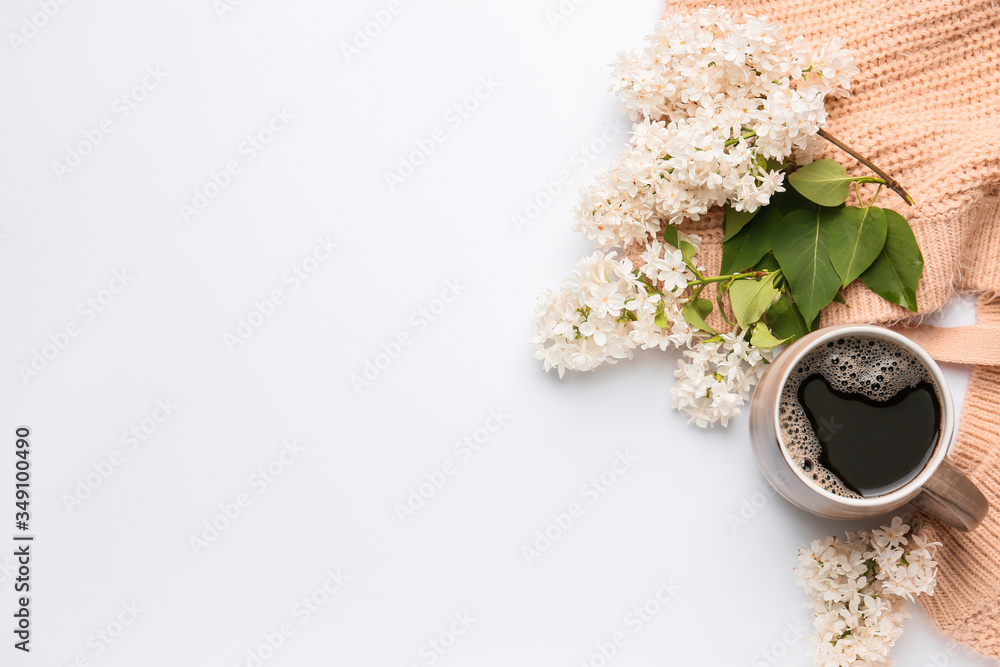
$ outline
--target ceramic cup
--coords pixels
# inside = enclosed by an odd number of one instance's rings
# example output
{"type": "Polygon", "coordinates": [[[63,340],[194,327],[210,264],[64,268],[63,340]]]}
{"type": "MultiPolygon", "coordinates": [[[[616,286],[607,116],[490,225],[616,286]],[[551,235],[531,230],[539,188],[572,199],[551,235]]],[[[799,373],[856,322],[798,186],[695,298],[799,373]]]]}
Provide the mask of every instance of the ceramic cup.
{"type": "Polygon", "coordinates": [[[771,363],[756,388],[750,407],[750,437],[754,454],[761,471],[776,491],[796,506],[822,517],[838,519],[864,519],[888,513],[910,503],[947,524],[963,531],[971,531],[984,519],[989,507],[987,499],[969,478],[949,461],[947,456],[955,436],[956,422],[953,401],[945,379],[939,367],[921,347],[892,330],[870,325],[839,325],[815,331],[794,342],[771,363]],[[813,350],[831,341],[847,337],[861,337],[883,339],[908,351],[925,366],[937,387],[941,403],[939,438],[928,461],[916,477],[902,487],[884,495],[873,497],[845,497],[823,489],[806,473],[802,471],[783,442],[778,414],[781,395],[792,370],[813,350]]]}

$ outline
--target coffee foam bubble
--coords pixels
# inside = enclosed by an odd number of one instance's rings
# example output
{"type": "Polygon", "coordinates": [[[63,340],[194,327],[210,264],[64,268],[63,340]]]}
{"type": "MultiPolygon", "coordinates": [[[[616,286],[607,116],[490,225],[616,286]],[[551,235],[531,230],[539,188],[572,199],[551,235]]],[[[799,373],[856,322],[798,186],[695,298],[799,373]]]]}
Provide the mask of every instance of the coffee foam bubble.
{"type": "Polygon", "coordinates": [[[873,336],[847,336],[827,342],[813,350],[800,360],[785,382],[779,405],[779,426],[783,443],[800,470],[818,486],[836,495],[852,498],[862,497],[849,489],[833,474],[820,464],[821,445],[798,399],[798,390],[805,378],[817,374],[821,374],[833,388],[844,392],[863,395],[874,401],[885,401],[895,396],[898,392],[924,382],[937,386],[926,366],[909,351],[893,342],[873,336]]]}

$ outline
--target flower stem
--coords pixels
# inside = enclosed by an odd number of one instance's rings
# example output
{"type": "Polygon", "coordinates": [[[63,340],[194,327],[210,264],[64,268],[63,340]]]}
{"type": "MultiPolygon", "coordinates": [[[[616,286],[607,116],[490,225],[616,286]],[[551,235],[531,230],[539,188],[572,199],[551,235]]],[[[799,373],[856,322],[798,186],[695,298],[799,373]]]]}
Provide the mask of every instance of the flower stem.
{"type": "Polygon", "coordinates": [[[770,273],[767,271],[751,271],[738,274],[732,274],[703,278],[688,283],[689,286],[706,285],[711,283],[748,278],[762,278],[770,273]]]}
{"type": "Polygon", "coordinates": [[[729,147],[738,143],[742,139],[749,139],[756,136],[756,133],[752,130],[744,129],[740,137],[732,138],[725,142],[725,147],[729,147]]]}
{"type": "Polygon", "coordinates": [[[818,135],[847,153],[863,164],[875,173],[885,181],[885,185],[895,192],[909,205],[913,205],[914,201],[900,184],[869,160],[847,145],[824,130],[819,128],[818,135]]]}
{"type": "Polygon", "coordinates": [[[868,205],[869,207],[873,206],[879,195],[883,186],[883,184],[879,184],[875,194],[869,202],[868,205]]]}

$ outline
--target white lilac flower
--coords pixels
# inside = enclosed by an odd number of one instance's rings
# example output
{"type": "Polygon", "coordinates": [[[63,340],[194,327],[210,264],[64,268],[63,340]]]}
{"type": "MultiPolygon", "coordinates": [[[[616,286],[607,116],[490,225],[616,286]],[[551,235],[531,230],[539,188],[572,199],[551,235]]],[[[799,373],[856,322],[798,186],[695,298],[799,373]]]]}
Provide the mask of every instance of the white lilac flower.
{"type": "Polygon", "coordinates": [[[836,41],[818,46],[799,38],[789,41],[781,38],[781,26],[748,16],[742,23],[720,8],[708,8],[689,16],[677,15],[662,19],[642,50],[619,54],[609,84],[634,122],[632,139],[610,168],[598,176],[594,185],[583,191],[575,228],[603,248],[621,247],[659,233],[661,224],[699,218],[713,206],[729,203],[736,209],[752,211],[768,203],[771,195],[782,190],[783,173],[762,166],[766,158],[783,162],[792,156],[802,163],[810,161],[820,146],[815,136],[826,120],[825,99],[847,94],[851,77],[858,72],[852,53],[836,41]]]}
{"type": "Polygon", "coordinates": [[[626,295],[619,292],[619,286],[617,280],[615,283],[607,282],[589,286],[589,293],[585,297],[585,305],[591,309],[591,315],[597,318],[619,318],[625,305],[626,295]]]}
{"type": "Polygon", "coordinates": [[[928,543],[918,535],[906,535],[911,528],[897,516],[888,527],[848,535],[846,541],[831,537],[800,549],[798,557],[799,565],[795,569],[796,583],[804,588],[812,601],[814,631],[810,654],[817,667],[863,667],[871,665],[890,665],[889,652],[903,631],[903,620],[910,616],[905,601],[918,594],[933,595],[936,572],[935,553],[939,543],[928,543]]]}
{"type": "MultiPolygon", "coordinates": [[[[654,250],[643,254],[643,262],[656,261],[656,272],[643,266],[644,271],[635,270],[629,258],[618,258],[616,254],[598,251],[580,260],[576,270],[559,291],[547,291],[539,299],[530,342],[536,345],[536,357],[541,360],[546,371],[556,369],[561,378],[566,370],[587,371],[600,365],[631,357],[635,349],[685,347],[693,343],[693,333],[681,313],[682,300],[678,294],[694,276],[679,253],[660,243],[654,250]]],[[[684,234],[683,240],[697,250],[700,237],[684,234]]]]}
{"type": "Polygon", "coordinates": [[[726,427],[730,418],[741,413],[741,408],[749,399],[752,388],[762,375],[771,355],[769,351],[766,355],[757,349],[751,349],[746,339],[746,332],[738,331],[720,337],[719,341],[697,343],[683,353],[674,374],[677,381],[671,391],[674,407],[690,414],[690,421],[701,427],[713,426],[718,423],[726,427]]]}
{"type": "Polygon", "coordinates": [[[592,370],[603,363],[615,363],[618,359],[630,358],[636,345],[632,338],[632,324],[626,304],[643,296],[645,289],[634,275],[631,262],[626,259],[617,259],[615,253],[606,254],[599,251],[580,260],[575,274],[566,280],[559,292],[549,292],[540,297],[533,325],[534,333],[530,341],[536,345],[536,357],[541,360],[546,371],[555,367],[561,378],[567,369],[581,371],[592,370]]]}
{"type": "Polygon", "coordinates": [[[665,245],[657,241],[653,241],[647,247],[642,256],[644,263],[640,270],[650,281],[661,283],[664,292],[676,292],[681,291],[687,287],[689,280],[694,280],[694,276],[686,266],[681,251],[665,245]]]}

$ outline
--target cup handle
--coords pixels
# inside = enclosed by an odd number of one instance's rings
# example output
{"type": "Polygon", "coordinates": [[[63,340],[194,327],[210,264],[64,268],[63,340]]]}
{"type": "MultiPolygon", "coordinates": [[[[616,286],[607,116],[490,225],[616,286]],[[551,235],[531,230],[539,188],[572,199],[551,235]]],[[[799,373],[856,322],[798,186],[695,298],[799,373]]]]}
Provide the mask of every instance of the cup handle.
{"type": "Polygon", "coordinates": [[[989,501],[971,480],[949,460],[945,459],[917,496],[911,502],[916,507],[946,524],[963,532],[969,532],[975,529],[984,519],[989,509],[989,501]]]}

